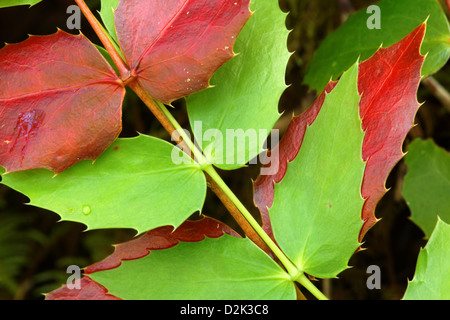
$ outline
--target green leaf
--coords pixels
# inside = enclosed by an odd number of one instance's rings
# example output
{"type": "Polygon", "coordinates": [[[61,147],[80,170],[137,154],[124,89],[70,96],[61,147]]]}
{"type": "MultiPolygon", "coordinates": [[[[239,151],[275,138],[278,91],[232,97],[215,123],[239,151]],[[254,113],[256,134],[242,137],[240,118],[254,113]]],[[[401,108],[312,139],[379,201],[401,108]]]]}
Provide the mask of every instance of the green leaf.
{"type": "Polygon", "coordinates": [[[408,172],[405,177],[402,193],[411,211],[411,218],[424,232],[427,238],[429,238],[436,224],[436,216],[439,216],[444,222],[450,223],[450,199],[448,195],[450,194],[450,155],[446,150],[439,147],[431,140],[427,140],[415,139],[408,147],[408,152],[405,158],[405,162],[408,168],[408,172]]]}
{"type": "Polygon", "coordinates": [[[420,251],[416,267],[416,271],[413,280],[409,283],[403,299],[406,300],[450,300],[450,245],[450,226],[438,218],[436,226],[426,246],[420,251]]]}
{"type": "Polygon", "coordinates": [[[450,25],[440,5],[438,0],[383,0],[375,4],[380,7],[381,29],[368,29],[367,22],[371,15],[362,10],[353,15],[340,27],[326,38],[316,52],[304,80],[311,88],[321,92],[332,76],[334,80],[360,56],[360,60],[365,60],[373,54],[380,46],[387,47],[399,41],[428,18],[426,35],[421,50],[421,54],[428,54],[422,70],[422,76],[427,76],[436,72],[444,65],[450,56],[450,25]]]}
{"type": "Polygon", "coordinates": [[[287,274],[267,255],[248,239],[238,238],[226,235],[216,239],[207,238],[200,242],[182,242],[169,249],[153,251],[144,258],[122,262],[121,266],[115,269],[97,272],[88,276],[105,287],[109,293],[119,298],[136,300],[141,299],[167,299],[173,300],[184,299],[188,300],[195,299],[244,299],[248,300],[263,299],[295,299],[295,290],[294,285],[287,274]]]}
{"type": "Polygon", "coordinates": [[[87,225],[88,229],[111,228],[134,228],[140,233],[164,225],[178,226],[196,211],[202,209],[206,191],[206,180],[199,166],[186,155],[176,150],[173,155],[180,155],[182,164],[175,164],[172,160],[173,145],[157,138],[142,135],[135,138],[119,139],[92,164],[91,161],[84,161],[55,176],[49,170],[34,170],[4,174],[2,183],[30,197],[30,204],[56,212],[65,220],[81,222],[87,225]]]}
{"type": "Polygon", "coordinates": [[[106,29],[112,38],[115,42],[116,43],[118,43],[118,41],[115,27],[114,12],[118,6],[119,0],[101,0],[101,8],[99,14],[106,28],[106,29]]]}
{"type": "Polygon", "coordinates": [[[211,80],[213,87],[190,96],[187,100],[187,108],[191,125],[196,139],[200,144],[206,155],[213,164],[222,169],[229,170],[240,168],[263,151],[263,146],[266,139],[279,117],[278,108],[279,98],[286,87],[285,82],[286,65],[290,55],[287,49],[287,42],[288,32],[285,26],[286,14],[281,12],[277,1],[267,0],[254,0],[251,7],[255,12],[244,27],[237,39],[234,49],[238,54],[218,70],[211,80]]]}
{"type": "Polygon", "coordinates": [[[362,145],[364,136],[359,115],[359,105],[360,97],[357,90],[358,63],[344,73],[336,87],[326,96],[322,108],[313,124],[307,128],[301,148],[295,159],[288,164],[285,176],[280,183],[275,184],[274,201],[269,213],[275,238],[282,249],[301,271],[320,278],[332,278],[346,268],[348,261],[360,244],[357,239],[363,223],[361,213],[364,201],[360,194],[365,165],[362,159],[362,145]]]}
{"type": "Polygon", "coordinates": [[[43,0],[0,0],[0,8],[17,6],[22,5],[29,5],[30,7],[42,1],[43,0]]]}

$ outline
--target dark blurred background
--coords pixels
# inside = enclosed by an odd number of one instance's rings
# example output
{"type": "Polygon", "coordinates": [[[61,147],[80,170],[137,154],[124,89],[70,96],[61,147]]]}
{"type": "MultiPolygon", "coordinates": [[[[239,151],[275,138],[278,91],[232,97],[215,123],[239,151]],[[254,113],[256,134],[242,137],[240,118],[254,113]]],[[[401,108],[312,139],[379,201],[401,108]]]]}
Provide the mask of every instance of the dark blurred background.
{"type": "MultiPolygon", "coordinates": [[[[86,266],[102,259],[113,251],[112,245],[131,239],[136,233],[125,229],[84,231],[84,225],[71,222],[58,222],[59,216],[54,213],[27,205],[28,198],[0,184],[0,299],[44,299],[42,294],[56,289],[67,281],[66,268],[70,265],[86,266]]],[[[383,219],[373,227],[365,237],[364,250],[354,255],[349,264],[354,267],[340,274],[339,278],[316,283],[331,299],[400,299],[405,291],[408,279],[412,279],[419,250],[425,243],[422,231],[409,220],[410,212],[401,195],[401,187],[406,168],[402,160],[391,173],[386,185],[390,190],[377,206],[376,216],[383,219]],[[381,290],[367,290],[367,267],[373,264],[381,267],[381,290]]],[[[345,21],[349,14],[376,2],[372,0],[279,0],[281,8],[289,13],[286,24],[291,33],[288,42],[289,51],[295,51],[287,67],[286,82],[291,85],[285,92],[280,100],[279,109],[289,115],[293,112],[297,115],[304,111],[315,99],[317,93],[311,92],[301,83],[314,52],[325,37],[345,21]]],[[[68,32],[77,34],[78,30],[67,30],[67,6],[74,4],[74,0],[46,0],[31,8],[25,6],[0,9],[0,48],[5,43],[17,43],[26,39],[28,34],[43,35],[55,33],[57,27],[68,32]]],[[[419,102],[425,102],[417,115],[416,126],[406,138],[405,147],[415,137],[432,138],[441,146],[450,149],[450,110],[422,84],[418,92],[419,102]]],[[[123,127],[122,137],[134,136],[138,132],[169,139],[168,135],[141,102],[133,94],[129,94],[124,105],[123,127]]],[[[233,172],[220,172],[226,181],[251,212],[257,217],[258,212],[252,201],[252,180],[256,179],[259,169],[256,165],[233,172]]],[[[209,191],[204,208],[205,213],[239,229],[214,194],[209,191]]],[[[177,101],[173,113],[184,128],[190,127],[183,101],[177,101]]],[[[450,64],[447,64],[435,77],[445,88],[450,89],[450,64]]],[[[81,30],[93,43],[101,44],[83,17],[81,30]]],[[[282,117],[277,125],[282,133],[288,124],[289,117],[282,117]]],[[[100,0],[86,1],[93,11],[100,9],[100,0]]]]}

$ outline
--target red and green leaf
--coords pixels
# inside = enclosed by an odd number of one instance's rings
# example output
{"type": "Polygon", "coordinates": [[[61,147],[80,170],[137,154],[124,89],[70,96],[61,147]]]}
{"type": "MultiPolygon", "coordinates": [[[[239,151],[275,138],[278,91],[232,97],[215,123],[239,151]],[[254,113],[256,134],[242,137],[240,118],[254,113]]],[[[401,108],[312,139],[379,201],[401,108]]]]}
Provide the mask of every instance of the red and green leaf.
{"type": "MultiPolygon", "coordinates": [[[[422,24],[401,41],[387,48],[381,48],[369,59],[361,63],[359,67],[358,88],[362,95],[360,103],[360,115],[362,119],[362,127],[365,132],[362,154],[363,160],[367,162],[361,191],[365,202],[362,212],[362,217],[364,224],[359,237],[360,241],[377,220],[374,214],[375,208],[378,202],[386,192],[385,183],[390,172],[398,161],[403,157],[402,144],[408,132],[412,127],[415,115],[419,107],[416,97],[417,88],[421,79],[420,72],[424,59],[419,50],[424,36],[426,24],[422,24]]],[[[314,121],[322,106],[325,95],[334,88],[335,83],[330,82],[327,87],[314,104],[304,113],[293,119],[288,129],[279,144],[279,167],[278,171],[270,175],[258,177],[254,184],[254,200],[261,213],[265,229],[270,234],[272,233],[268,211],[273,202],[274,184],[283,180],[288,162],[295,158],[302,144],[305,131],[314,121]]]]}
{"type": "Polygon", "coordinates": [[[8,45],[0,51],[0,80],[2,84],[0,90],[0,164],[9,172],[40,168],[46,168],[59,173],[81,160],[96,159],[117,137],[121,131],[121,109],[125,91],[114,71],[91,42],[83,35],[74,36],[59,30],[56,34],[45,36],[33,36],[21,43],[8,45]]]}
{"type": "Polygon", "coordinates": [[[97,272],[114,269],[120,266],[123,261],[135,260],[145,257],[154,250],[159,250],[171,248],[181,242],[199,242],[206,238],[218,238],[224,235],[225,233],[236,237],[240,237],[236,232],[226,225],[214,219],[204,216],[201,220],[189,221],[184,222],[180,227],[175,230],[171,226],[157,228],[147,232],[137,238],[115,246],[115,250],[110,256],[99,262],[85,268],[84,271],[85,277],[82,278],[80,283],[81,289],[69,289],[66,285],[45,295],[47,300],[102,300],[119,299],[109,294],[106,289],[100,284],[92,280],[89,275],[97,272]]]}
{"type": "MultiPolygon", "coordinates": [[[[8,172],[44,168],[60,173],[80,161],[90,159],[95,160],[121,133],[121,108],[125,92],[123,83],[95,47],[83,35],[75,36],[59,31],[52,36],[32,37],[19,44],[9,45],[0,51],[0,78],[2,85],[0,92],[0,164],[8,172]]],[[[209,1],[203,0],[151,1],[121,0],[115,14],[116,29],[121,48],[130,66],[130,77],[137,78],[141,85],[156,99],[166,103],[208,87],[210,78],[219,67],[234,56],[232,48],[239,32],[250,16],[249,0],[221,0],[209,1]]]]}
{"type": "Polygon", "coordinates": [[[177,99],[209,87],[209,81],[215,71],[228,60],[234,56],[233,46],[238,34],[251,14],[249,10],[250,0],[176,0],[170,1],[160,0],[150,1],[128,0],[121,0],[115,12],[115,24],[119,43],[133,75],[149,93],[154,98],[164,103],[168,104],[177,99]]]}

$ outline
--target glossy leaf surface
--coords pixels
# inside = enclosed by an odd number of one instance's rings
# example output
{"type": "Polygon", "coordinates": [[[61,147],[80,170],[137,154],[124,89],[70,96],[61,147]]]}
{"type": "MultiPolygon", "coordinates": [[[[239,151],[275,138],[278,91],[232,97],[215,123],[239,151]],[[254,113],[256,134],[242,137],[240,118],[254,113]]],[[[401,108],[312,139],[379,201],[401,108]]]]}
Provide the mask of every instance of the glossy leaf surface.
{"type": "Polygon", "coordinates": [[[4,174],[2,183],[30,197],[30,204],[56,212],[65,220],[80,222],[87,225],[88,229],[109,228],[132,228],[142,232],[165,225],[179,226],[193,213],[202,209],[206,193],[206,180],[199,166],[185,154],[183,164],[175,164],[172,160],[172,152],[177,152],[172,144],[156,138],[145,136],[140,136],[135,138],[119,139],[93,164],[88,161],[84,161],[56,176],[51,172],[43,169],[4,174]]]}
{"type": "Polygon", "coordinates": [[[131,0],[121,0],[115,12],[115,25],[119,43],[129,66],[132,74],[136,74],[139,81],[152,97],[167,104],[177,99],[209,87],[209,81],[214,72],[223,64],[234,56],[233,47],[236,38],[243,26],[250,16],[249,5],[250,0],[174,0],[170,1],[160,0],[149,1],[131,0]]]}
{"type": "Polygon", "coordinates": [[[92,43],[82,35],[76,36],[59,31],[55,34],[48,36],[33,36],[21,43],[8,45],[0,51],[0,80],[2,84],[0,92],[0,165],[6,168],[8,172],[41,168],[45,168],[60,173],[81,160],[96,159],[118,136],[121,131],[122,102],[125,92],[116,74],[92,43]]]}
{"type": "Polygon", "coordinates": [[[124,260],[133,260],[142,258],[148,255],[152,250],[161,250],[170,248],[176,245],[181,241],[186,242],[197,242],[202,240],[206,237],[213,238],[221,237],[225,233],[239,237],[233,230],[226,225],[214,219],[207,217],[203,217],[202,219],[193,221],[186,221],[174,231],[172,227],[166,226],[151,230],[138,237],[127,242],[116,245],[113,254],[101,261],[85,268],[84,273],[86,276],[81,279],[81,290],[71,290],[65,285],[60,288],[53,291],[46,295],[47,300],[92,300],[119,299],[109,294],[106,289],[100,284],[89,278],[89,274],[119,267],[124,260]]]}
{"type": "Polygon", "coordinates": [[[424,232],[428,239],[435,227],[438,215],[445,223],[450,223],[450,154],[445,150],[439,147],[431,140],[427,140],[415,139],[408,147],[408,152],[405,158],[405,162],[408,168],[408,171],[405,177],[402,193],[411,211],[411,218],[424,232]]]}
{"type": "Polygon", "coordinates": [[[280,247],[296,265],[298,269],[315,277],[326,278],[334,277],[346,268],[348,261],[360,244],[358,238],[362,226],[361,213],[364,202],[361,196],[361,187],[365,165],[362,159],[362,145],[364,136],[359,115],[359,105],[360,97],[357,90],[358,64],[356,64],[344,74],[334,89],[325,97],[323,105],[313,124],[306,129],[301,149],[293,161],[288,163],[286,173],[282,180],[275,185],[273,204],[269,211],[275,238],[280,247]]]}
{"type": "Polygon", "coordinates": [[[32,6],[42,1],[43,0],[1,0],[0,3],[0,8],[17,6],[22,5],[27,5],[32,6]]]}
{"type": "MultiPolygon", "coordinates": [[[[360,242],[364,235],[377,221],[374,211],[378,202],[386,192],[385,182],[391,170],[403,155],[402,148],[403,141],[412,126],[419,104],[416,98],[416,94],[420,79],[420,71],[424,58],[420,55],[419,50],[425,30],[425,24],[422,24],[400,42],[390,47],[380,50],[373,56],[359,65],[358,90],[362,95],[360,103],[360,114],[362,118],[362,127],[365,132],[363,147],[363,159],[367,161],[362,188],[362,195],[366,201],[363,208],[362,217],[365,222],[360,234],[360,242]]],[[[330,92],[336,84],[331,81],[325,90],[308,110],[299,116],[294,118],[280,143],[279,150],[280,159],[279,170],[267,176],[260,175],[255,182],[255,190],[254,197],[255,203],[260,209],[264,223],[264,228],[270,233],[270,223],[266,208],[272,207],[273,197],[273,182],[280,182],[284,175],[287,163],[295,157],[301,147],[305,130],[314,120],[320,110],[326,92],[330,92]]]]}
{"type": "Polygon", "coordinates": [[[119,1],[120,0],[101,0],[101,9],[99,12],[99,14],[101,18],[106,29],[113,40],[117,43],[118,43],[117,35],[116,32],[115,27],[114,12],[117,8],[119,1]]]}
{"type": "Polygon", "coordinates": [[[309,69],[306,74],[304,82],[320,93],[332,76],[335,81],[359,56],[361,61],[370,57],[382,45],[386,47],[398,42],[424,21],[428,18],[427,25],[427,31],[421,51],[423,55],[428,54],[422,70],[422,75],[427,76],[436,72],[448,61],[450,54],[450,26],[447,18],[438,0],[383,0],[376,3],[379,8],[380,29],[370,29],[366,26],[372,15],[362,10],[353,15],[340,27],[326,38],[315,53],[309,69]]]}
{"type": "Polygon", "coordinates": [[[89,277],[106,287],[109,293],[123,299],[203,299],[251,299],[295,299],[295,288],[289,277],[274,261],[247,238],[239,238],[226,235],[216,239],[207,238],[195,243],[181,242],[171,249],[153,251],[147,256],[137,260],[123,261],[120,267],[105,271],[93,273],[89,277]]]}
{"type": "Polygon", "coordinates": [[[282,93],[286,89],[285,80],[286,65],[290,55],[286,47],[288,34],[285,24],[286,14],[282,13],[276,1],[254,0],[251,5],[254,13],[239,35],[235,45],[235,51],[240,54],[228,62],[215,73],[212,79],[214,87],[190,96],[187,100],[187,106],[190,123],[195,137],[212,164],[222,169],[229,170],[242,167],[263,151],[263,145],[272,128],[279,117],[278,102],[282,93]]]}
{"type": "Polygon", "coordinates": [[[405,300],[450,300],[450,281],[447,280],[450,278],[450,245],[450,225],[438,219],[436,225],[426,246],[420,251],[413,280],[409,282],[406,292],[403,298],[405,300]]]}

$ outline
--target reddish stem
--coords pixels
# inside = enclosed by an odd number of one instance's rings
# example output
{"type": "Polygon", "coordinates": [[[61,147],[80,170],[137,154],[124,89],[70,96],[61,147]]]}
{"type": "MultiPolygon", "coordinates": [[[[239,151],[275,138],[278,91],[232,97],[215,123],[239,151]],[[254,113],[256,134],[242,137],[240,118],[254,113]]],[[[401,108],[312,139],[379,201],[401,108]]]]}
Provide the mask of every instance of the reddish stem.
{"type": "Polygon", "coordinates": [[[116,50],[110,39],[100,24],[84,1],[85,0],[74,0],[80,8],[86,18],[97,35],[114,62],[118,69],[122,80],[127,80],[130,76],[130,69],[126,63],[125,63],[120,55],[116,50]]]}
{"type": "MultiPolygon", "coordinates": [[[[176,129],[145,89],[143,89],[138,80],[132,75],[129,67],[122,59],[115,49],[113,45],[98,21],[92,13],[89,8],[83,0],[74,0],[78,5],[90,24],[110,55],[119,70],[123,84],[131,88],[136,93],[166,130],[174,139],[177,144],[180,145],[187,154],[192,155],[190,148],[183,140],[181,136],[176,133],[176,129]]],[[[218,185],[209,175],[205,173],[206,178],[209,185],[212,190],[218,197],[248,237],[262,249],[268,253],[271,252],[269,248],[241,213],[218,185]]]]}

